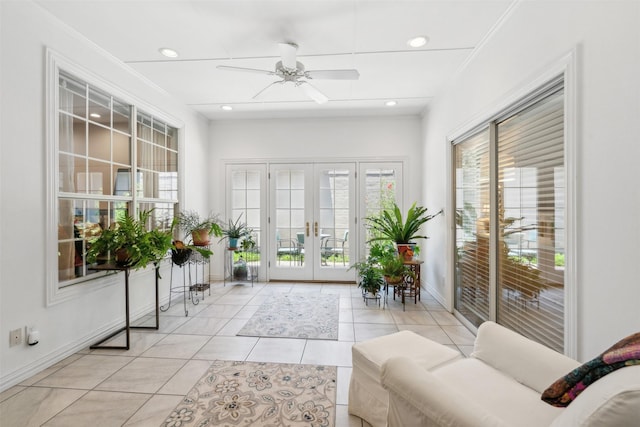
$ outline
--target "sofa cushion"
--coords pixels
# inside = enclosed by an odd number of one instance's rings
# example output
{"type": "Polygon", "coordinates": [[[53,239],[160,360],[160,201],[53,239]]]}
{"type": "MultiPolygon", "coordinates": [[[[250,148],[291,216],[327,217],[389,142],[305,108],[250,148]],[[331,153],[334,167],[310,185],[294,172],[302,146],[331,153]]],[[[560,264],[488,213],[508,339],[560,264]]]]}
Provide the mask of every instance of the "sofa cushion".
{"type": "MultiPolygon", "coordinates": [[[[474,358],[469,358],[445,365],[432,371],[433,375],[470,401],[474,402],[493,416],[499,419],[506,425],[522,427],[531,427],[548,426],[563,410],[546,404],[540,400],[540,393],[518,382],[509,376],[474,358]]],[[[464,407],[460,407],[461,411],[465,411],[464,407]]]]}
{"type": "Polygon", "coordinates": [[[636,333],[625,338],[619,341],[600,355],[573,370],[549,386],[542,394],[542,400],[554,406],[564,407],[569,405],[573,400],[589,386],[606,375],[616,370],[627,366],[640,364],[640,333],[636,333]]]}

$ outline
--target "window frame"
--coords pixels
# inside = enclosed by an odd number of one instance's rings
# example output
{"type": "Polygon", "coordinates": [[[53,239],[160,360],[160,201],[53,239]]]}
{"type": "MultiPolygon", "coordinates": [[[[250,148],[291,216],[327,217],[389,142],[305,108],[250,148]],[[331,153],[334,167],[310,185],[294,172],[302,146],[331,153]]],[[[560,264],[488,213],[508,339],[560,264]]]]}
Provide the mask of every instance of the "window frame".
{"type": "MultiPolygon", "coordinates": [[[[455,169],[454,144],[476,133],[488,124],[498,122],[538,97],[556,83],[562,80],[564,88],[564,148],[565,170],[565,234],[564,309],[564,354],[576,359],[578,339],[577,283],[579,283],[577,264],[578,250],[578,238],[577,227],[578,221],[577,144],[577,112],[576,107],[577,91],[576,50],[573,49],[529,78],[526,82],[504,96],[487,108],[484,113],[472,119],[447,135],[446,140],[449,147],[447,151],[447,204],[451,212],[455,211],[455,190],[454,173],[455,169]]],[[[449,301],[452,309],[455,298],[455,215],[449,215],[447,227],[447,255],[449,292],[449,301]]],[[[455,311],[457,317],[473,331],[476,327],[455,311]]],[[[493,236],[497,236],[497,228],[491,230],[493,236]]],[[[490,312],[495,313],[493,306],[490,312]]],[[[492,200],[496,197],[492,194],[492,200]]]]}
{"type": "MultiPolygon", "coordinates": [[[[161,111],[68,59],[52,49],[46,48],[45,113],[46,176],[45,228],[46,232],[45,243],[46,305],[51,306],[120,282],[113,274],[100,274],[61,286],[58,276],[58,241],[59,201],[69,197],[60,197],[59,186],[59,85],[60,71],[70,75],[130,106],[131,130],[131,152],[130,165],[133,170],[137,167],[135,144],[139,112],[155,118],[176,129],[177,135],[177,152],[182,153],[184,133],[184,124],[179,120],[161,111]]],[[[157,203],[159,199],[138,197],[134,192],[128,201],[130,212],[136,215],[140,204],[157,203]]],[[[177,200],[171,201],[180,206],[184,192],[183,179],[183,156],[178,155],[178,191],[177,200]]]]}

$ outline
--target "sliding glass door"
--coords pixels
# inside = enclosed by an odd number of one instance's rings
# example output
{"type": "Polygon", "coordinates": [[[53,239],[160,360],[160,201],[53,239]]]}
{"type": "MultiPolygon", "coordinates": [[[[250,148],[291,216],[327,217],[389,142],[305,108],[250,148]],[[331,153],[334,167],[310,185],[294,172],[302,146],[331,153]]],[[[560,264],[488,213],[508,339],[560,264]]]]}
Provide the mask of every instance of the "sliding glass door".
{"type": "Polygon", "coordinates": [[[486,320],[492,320],[561,352],[564,348],[565,167],[564,148],[564,94],[561,83],[549,88],[533,100],[491,122],[474,134],[455,142],[453,149],[456,226],[455,231],[455,309],[475,326],[486,320]]]}
{"type": "Polygon", "coordinates": [[[455,308],[476,326],[491,318],[490,299],[492,294],[490,278],[490,228],[489,145],[489,133],[486,129],[454,145],[456,195],[455,228],[456,267],[455,273],[455,308]]]}

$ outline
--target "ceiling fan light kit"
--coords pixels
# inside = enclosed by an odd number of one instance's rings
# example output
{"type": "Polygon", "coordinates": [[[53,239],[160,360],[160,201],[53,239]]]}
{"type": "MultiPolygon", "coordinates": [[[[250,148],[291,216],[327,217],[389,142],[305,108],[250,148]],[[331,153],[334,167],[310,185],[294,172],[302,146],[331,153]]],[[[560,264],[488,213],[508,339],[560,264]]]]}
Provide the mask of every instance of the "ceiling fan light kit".
{"type": "Polygon", "coordinates": [[[300,89],[310,98],[319,104],[324,104],[330,99],[306,80],[321,79],[344,80],[357,80],[359,77],[359,72],[354,69],[324,70],[306,70],[303,64],[296,60],[298,45],[294,43],[278,43],[281,59],[275,65],[275,71],[261,70],[257,69],[220,65],[216,66],[219,69],[233,71],[247,72],[264,74],[281,78],[282,80],[276,81],[267,86],[255,95],[253,99],[257,98],[261,95],[268,89],[276,85],[290,82],[300,89]]]}

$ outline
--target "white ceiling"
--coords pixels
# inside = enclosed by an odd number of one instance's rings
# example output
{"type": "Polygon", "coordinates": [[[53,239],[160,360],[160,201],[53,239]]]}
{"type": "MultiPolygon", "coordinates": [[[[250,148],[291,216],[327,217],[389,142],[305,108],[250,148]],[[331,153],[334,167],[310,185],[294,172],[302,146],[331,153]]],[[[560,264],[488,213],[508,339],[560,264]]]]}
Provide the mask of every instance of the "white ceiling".
{"type": "Polygon", "coordinates": [[[514,0],[485,1],[379,0],[167,0],[161,1],[139,0],[36,0],[39,4],[68,25],[175,97],[210,119],[397,114],[420,114],[439,89],[461,66],[514,0]],[[298,60],[309,70],[356,68],[361,75],[358,81],[314,80],[312,84],[329,97],[329,103],[320,105],[307,98],[302,91],[288,85],[276,86],[257,101],[251,97],[278,78],[266,75],[219,70],[215,66],[222,65],[272,70],[279,59],[278,42],[294,42],[299,45],[298,60]],[[426,46],[416,49],[407,46],[407,39],[424,34],[431,39],[426,46]],[[169,47],[179,52],[179,58],[169,59],[159,53],[160,47],[169,47]],[[389,99],[398,103],[394,108],[383,105],[389,99]],[[221,105],[232,105],[233,111],[221,111],[221,105]]]}

